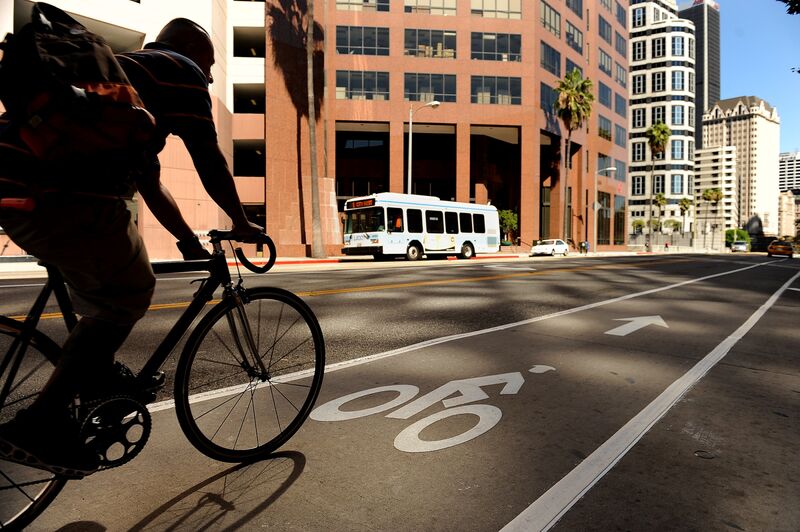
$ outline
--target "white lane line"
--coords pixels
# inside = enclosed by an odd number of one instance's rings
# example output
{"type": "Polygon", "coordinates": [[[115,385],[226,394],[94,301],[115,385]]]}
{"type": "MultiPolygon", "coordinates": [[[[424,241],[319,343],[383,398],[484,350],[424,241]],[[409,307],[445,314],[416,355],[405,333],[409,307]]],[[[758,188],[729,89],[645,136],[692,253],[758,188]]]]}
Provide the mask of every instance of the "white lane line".
{"type": "Polygon", "coordinates": [[[0,288],[21,288],[36,287],[40,287],[44,286],[44,283],[40,283],[36,284],[28,284],[6,285],[0,285],[0,288]]]}
{"type": "Polygon", "coordinates": [[[735,331],[680,378],[674,382],[653,401],[576,467],[503,528],[500,532],[547,531],[645,435],[677,402],[687,392],[743,338],[774,304],[784,291],[800,276],[799,271],[778,290],[735,331]]]}
{"type": "MultiPolygon", "coordinates": [[[[388,351],[359,358],[326,365],[325,375],[335,371],[376,361],[413,351],[449,342],[504,330],[563,316],[586,310],[643,296],[719,277],[737,273],[761,266],[769,263],[757,263],[746,267],[710,275],[673,284],[630,294],[569,309],[546,315],[480,330],[432,339],[388,351]]],[[[172,408],[174,404],[173,399],[148,405],[148,410],[155,412],[172,408]]],[[[288,374],[285,379],[290,380],[292,376],[288,374]]]]}
{"type": "Polygon", "coordinates": [[[800,288],[789,288],[789,290],[798,291],[800,291],[800,288]]]}

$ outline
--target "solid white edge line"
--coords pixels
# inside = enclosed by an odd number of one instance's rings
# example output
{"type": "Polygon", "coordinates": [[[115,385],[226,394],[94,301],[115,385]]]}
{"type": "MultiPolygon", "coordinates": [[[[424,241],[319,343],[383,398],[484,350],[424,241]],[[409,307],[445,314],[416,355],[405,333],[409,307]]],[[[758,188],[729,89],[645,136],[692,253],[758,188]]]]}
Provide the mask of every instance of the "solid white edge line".
{"type": "MultiPolygon", "coordinates": [[[[617,297],[609,300],[597,302],[538,317],[480,330],[432,339],[396,349],[351,360],[330,364],[325,367],[325,374],[391,357],[413,351],[457,340],[504,330],[570,314],[642,296],[651,294],[718,277],[732,274],[762,266],[769,263],[758,263],[746,267],[689,280],[674,284],[617,297]]],[[[149,404],[148,409],[151,413],[169,409],[174,407],[174,400],[170,400],[149,404]]],[[[294,380],[291,375],[286,375],[284,380],[294,380]]],[[[190,402],[195,402],[194,396],[190,396],[190,402]]],[[[206,392],[210,395],[214,392],[206,392]]],[[[303,375],[296,378],[302,378],[303,375]]]]}
{"type": "Polygon", "coordinates": [[[547,531],[622,458],[701,378],[728,353],[733,346],[756,324],[789,286],[800,276],[799,271],[779,289],[736,330],[679,379],[675,381],[654,400],[583,461],[503,528],[500,532],[547,531]]]}

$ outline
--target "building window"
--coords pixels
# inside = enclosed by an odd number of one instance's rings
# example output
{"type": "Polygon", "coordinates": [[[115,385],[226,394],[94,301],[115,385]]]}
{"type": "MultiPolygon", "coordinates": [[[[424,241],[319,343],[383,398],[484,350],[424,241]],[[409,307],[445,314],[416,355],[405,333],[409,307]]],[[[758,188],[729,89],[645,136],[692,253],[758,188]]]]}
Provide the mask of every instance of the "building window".
{"type": "Polygon", "coordinates": [[[456,76],[447,74],[411,73],[404,74],[404,100],[411,101],[429,102],[435,100],[442,102],[456,102],[456,76]]]}
{"type": "Polygon", "coordinates": [[[628,74],[626,69],[620,64],[615,62],[615,81],[623,87],[627,87],[627,76],[628,74]]]}
{"type": "Polygon", "coordinates": [[[581,75],[582,78],[583,76],[583,69],[568,58],[566,58],[566,72],[567,74],[573,71],[574,70],[578,70],[578,71],[581,75]]]}
{"type": "Polygon", "coordinates": [[[646,22],[646,7],[641,7],[634,9],[633,14],[633,28],[643,27],[646,22]]]}
{"type": "Polygon", "coordinates": [[[690,93],[695,93],[695,73],[693,72],[689,72],[689,84],[688,89],[690,93]]]}
{"type": "Polygon", "coordinates": [[[618,53],[624,57],[626,57],[627,53],[627,42],[625,38],[619,32],[615,32],[615,48],[618,53]]]}
{"type": "Polygon", "coordinates": [[[626,224],[625,219],[625,206],[626,200],[625,196],[615,195],[614,198],[614,245],[623,245],[625,241],[626,224]]]}
{"type": "Polygon", "coordinates": [[[338,54],[369,55],[389,56],[389,28],[381,27],[336,26],[336,49],[338,54]]]}
{"type": "Polygon", "coordinates": [[[623,161],[615,159],[614,164],[616,171],[614,175],[614,179],[622,182],[626,182],[627,178],[627,172],[626,163],[623,161]]]}
{"type": "Polygon", "coordinates": [[[652,113],[651,125],[655,125],[657,123],[664,123],[665,113],[665,106],[656,106],[652,108],[651,115],[652,113]]]}
{"type": "Polygon", "coordinates": [[[471,37],[471,58],[479,60],[506,61],[510,61],[517,62],[521,61],[521,34],[504,34],[472,32],[471,37]]]}
{"type": "Polygon", "coordinates": [[[451,30],[409,29],[405,29],[404,36],[404,44],[405,54],[410,56],[434,58],[456,58],[456,32],[451,30]]]}
{"type": "Polygon", "coordinates": [[[633,61],[641,61],[646,59],[646,40],[635,41],[632,45],[633,55],[633,61]]]}
{"type": "Polygon", "coordinates": [[[569,46],[578,52],[582,54],[583,52],[583,34],[578,28],[574,26],[568,21],[566,21],[566,41],[569,46]]]}
{"type": "Polygon", "coordinates": [[[598,15],[598,28],[599,36],[610,45],[612,42],[612,28],[611,24],[606,21],[601,15],[598,15]]]}
{"type": "Polygon", "coordinates": [[[365,11],[372,11],[389,12],[389,0],[336,0],[336,6],[338,10],[365,11]]]}
{"type": "Polygon", "coordinates": [[[653,178],[653,194],[664,193],[664,175],[654,175],[653,178]]]}
{"type": "Polygon", "coordinates": [[[684,54],[684,37],[680,36],[672,36],[672,55],[682,57],[684,54]]]}
{"type": "Polygon", "coordinates": [[[471,0],[471,14],[488,18],[513,19],[521,19],[521,0],[511,0],[499,2],[495,0],[471,0]]]}
{"type": "Polygon", "coordinates": [[[612,94],[612,90],[602,82],[598,82],[598,101],[603,105],[610,109],[611,109],[612,94]]]}
{"type": "Polygon", "coordinates": [[[688,124],[690,127],[694,127],[695,125],[695,115],[693,112],[689,112],[688,115],[688,124]]]}
{"type": "Polygon", "coordinates": [[[694,157],[695,145],[694,141],[690,140],[688,142],[688,150],[687,148],[688,154],[688,158],[693,159],[694,157]]]}
{"type": "Polygon", "coordinates": [[[610,55],[609,55],[601,49],[599,51],[599,66],[600,70],[610,76],[612,75],[612,59],[610,55]]]}
{"type": "Polygon", "coordinates": [[[555,89],[544,83],[540,83],[540,107],[547,113],[553,113],[555,110],[555,104],[559,95],[555,89]]]}
{"type": "Polygon", "coordinates": [[[684,81],[684,71],[672,71],[672,91],[681,91],[685,90],[684,81]]]}
{"type": "Polygon", "coordinates": [[[264,84],[235,83],[233,86],[233,109],[234,113],[249,114],[265,114],[266,94],[264,84]]]}
{"type": "Polygon", "coordinates": [[[661,92],[665,90],[664,83],[665,72],[656,72],[652,74],[652,88],[653,92],[661,92]]]}
{"type": "Polygon", "coordinates": [[[540,19],[543,27],[555,35],[560,38],[561,32],[561,17],[559,13],[543,0],[540,0],[540,19]]]}
{"type": "Polygon", "coordinates": [[[676,195],[683,195],[683,175],[676,174],[671,176],[671,194],[676,195]]]}
{"type": "Polygon", "coordinates": [[[627,26],[626,21],[627,12],[625,7],[618,2],[616,2],[616,18],[618,22],[621,26],[625,27],[627,26]]]}
{"type": "Polygon", "coordinates": [[[561,76],[560,53],[543,41],[541,43],[541,66],[548,71],[560,78],[561,76]]]}
{"type": "Polygon", "coordinates": [[[646,89],[645,74],[633,75],[633,94],[637,95],[645,93],[646,89]]]}
{"type": "Polygon", "coordinates": [[[672,160],[684,160],[684,145],[683,140],[679,140],[671,140],[671,156],[672,160]]]}
{"type": "Polygon", "coordinates": [[[633,120],[633,128],[641,128],[645,127],[645,108],[637,108],[632,110],[633,120]]]}
{"type": "Polygon", "coordinates": [[[620,116],[624,118],[627,116],[627,100],[625,96],[621,94],[615,93],[615,102],[614,109],[616,113],[620,116]]]}
{"type": "Polygon", "coordinates": [[[601,205],[597,212],[597,241],[598,245],[606,245],[610,244],[611,221],[611,204],[610,206],[611,196],[609,193],[602,192],[598,192],[598,203],[601,205]]]}
{"type": "Polygon", "coordinates": [[[652,58],[659,58],[664,57],[665,53],[665,38],[657,38],[652,41],[652,58]]]}
{"type": "Polygon", "coordinates": [[[673,105],[671,110],[672,112],[672,117],[671,124],[680,126],[684,125],[684,105],[673,105]]]}
{"type": "Polygon", "coordinates": [[[611,0],[600,0],[601,5],[610,11],[611,9],[611,0]]]}
{"type": "Polygon", "coordinates": [[[566,0],[566,4],[568,8],[572,10],[578,17],[583,18],[583,0],[566,0]]]}
{"type": "Polygon", "coordinates": [[[695,59],[695,40],[692,38],[688,38],[688,54],[689,58],[694,59],[695,59]]]}
{"type": "Polygon", "coordinates": [[[456,16],[456,0],[404,0],[404,11],[407,13],[425,13],[433,15],[452,16],[456,16]]]}
{"type": "Polygon", "coordinates": [[[521,78],[513,77],[471,76],[471,103],[484,104],[521,105],[521,78]]]}
{"type": "Polygon", "coordinates": [[[644,157],[645,149],[644,151],[645,142],[636,142],[632,144],[632,157],[634,162],[640,162],[644,161],[644,157]]]}
{"type": "Polygon", "coordinates": [[[612,138],[611,121],[607,118],[599,114],[598,125],[598,135],[602,138],[610,141],[612,138]]]}
{"type": "Polygon", "coordinates": [[[633,176],[632,181],[632,195],[637,196],[644,195],[644,184],[645,176],[633,176]]]}
{"type": "Polygon", "coordinates": [[[389,100],[389,72],[367,71],[358,71],[336,70],[336,99],[365,100],[389,100]]]}
{"type": "Polygon", "coordinates": [[[614,140],[615,144],[621,147],[625,148],[627,144],[627,133],[625,128],[616,124],[614,126],[614,140]]]}

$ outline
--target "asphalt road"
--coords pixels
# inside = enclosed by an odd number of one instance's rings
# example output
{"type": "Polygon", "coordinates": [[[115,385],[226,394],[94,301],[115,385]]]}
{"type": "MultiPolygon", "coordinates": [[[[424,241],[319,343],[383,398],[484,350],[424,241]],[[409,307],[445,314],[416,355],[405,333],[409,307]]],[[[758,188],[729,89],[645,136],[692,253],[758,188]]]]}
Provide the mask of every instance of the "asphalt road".
{"type": "MultiPolygon", "coordinates": [[[[199,455],[182,436],[169,407],[154,412],[154,434],[142,454],[128,465],[70,484],[32,530],[197,530],[201,529],[360,530],[800,530],[800,467],[795,448],[800,438],[800,390],[798,312],[800,305],[800,261],[749,255],[667,255],[590,259],[436,262],[360,265],[337,269],[274,272],[245,282],[285,287],[301,295],[317,314],[326,338],[329,368],[313,417],[274,459],[243,467],[216,463],[199,455]]],[[[154,309],[137,327],[119,356],[134,368],[170,326],[191,293],[185,278],[160,279],[154,309]]],[[[0,313],[21,313],[36,287],[8,287],[36,281],[0,282],[0,313]]],[[[42,325],[55,336],[62,334],[56,318],[42,325]]]]}

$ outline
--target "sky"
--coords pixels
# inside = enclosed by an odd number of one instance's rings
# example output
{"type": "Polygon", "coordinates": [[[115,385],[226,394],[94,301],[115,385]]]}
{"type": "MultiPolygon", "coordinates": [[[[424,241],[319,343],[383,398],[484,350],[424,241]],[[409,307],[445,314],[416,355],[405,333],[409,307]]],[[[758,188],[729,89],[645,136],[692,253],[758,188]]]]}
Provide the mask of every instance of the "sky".
{"type": "MultiPolygon", "coordinates": [[[[785,4],[776,0],[717,0],[720,6],[721,24],[721,99],[743,96],[758,96],[777,108],[781,123],[781,152],[800,151],[800,73],[791,71],[792,67],[800,70],[800,15],[787,15],[785,4]]],[[[677,3],[682,7],[687,3],[682,0],[677,3]]]]}

